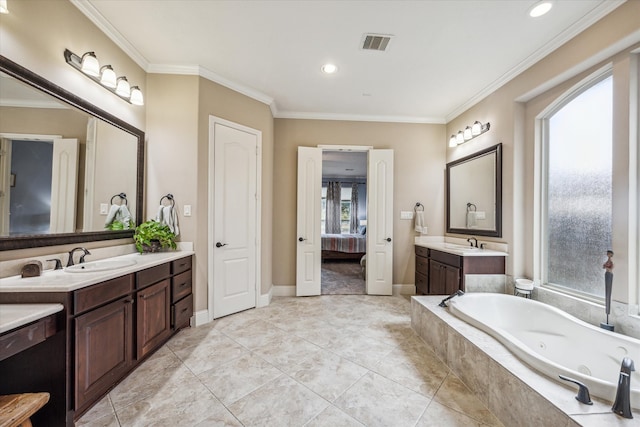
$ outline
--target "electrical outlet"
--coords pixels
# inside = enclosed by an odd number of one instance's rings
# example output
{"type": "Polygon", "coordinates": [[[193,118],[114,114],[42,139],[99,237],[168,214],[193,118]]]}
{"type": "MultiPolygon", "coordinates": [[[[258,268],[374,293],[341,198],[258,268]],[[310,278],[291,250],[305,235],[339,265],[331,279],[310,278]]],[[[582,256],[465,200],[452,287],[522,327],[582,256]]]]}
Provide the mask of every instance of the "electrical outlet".
{"type": "Polygon", "coordinates": [[[184,216],[186,217],[190,217],[191,215],[191,205],[185,205],[183,206],[184,216]]]}
{"type": "Polygon", "coordinates": [[[103,215],[107,215],[108,213],[108,204],[104,203],[101,203],[100,206],[100,214],[103,215]]]}
{"type": "Polygon", "coordinates": [[[400,214],[400,219],[409,220],[413,219],[414,212],[410,211],[401,211],[400,214]]]}
{"type": "Polygon", "coordinates": [[[486,219],[486,216],[485,211],[477,211],[475,217],[478,220],[482,220],[486,219]]]}

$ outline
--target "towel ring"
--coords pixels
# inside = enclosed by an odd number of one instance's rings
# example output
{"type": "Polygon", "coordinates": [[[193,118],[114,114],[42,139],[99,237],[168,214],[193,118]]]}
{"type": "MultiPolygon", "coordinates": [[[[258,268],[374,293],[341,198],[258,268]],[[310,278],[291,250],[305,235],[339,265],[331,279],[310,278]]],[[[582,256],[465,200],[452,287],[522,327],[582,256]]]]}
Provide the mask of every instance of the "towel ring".
{"type": "Polygon", "coordinates": [[[115,195],[111,198],[110,202],[113,206],[113,202],[114,198],[119,197],[121,200],[121,204],[123,200],[125,205],[127,205],[128,201],[127,202],[127,197],[125,193],[120,193],[115,195]]]}
{"type": "Polygon", "coordinates": [[[477,209],[476,205],[472,203],[467,203],[467,212],[476,211],[477,209]],[[474,207],[473,208],[473,209],[470,208],[474,207]]]}
{"type": "Polygon", "coordinates": [[[171,203],[172,207],[176,206],[175,205],[174,195],[173,197],[173,195],[169,193],[161,198],[159,204],[162,205],[162,203],[165,198],[169,200],[171,203]]]}
{"type": "Polygon", "coordinates": [[[423,205],[419,202],[417,202],[414,208],[414,211],[423,211],[425,210],[424,205],[423,205]]]}

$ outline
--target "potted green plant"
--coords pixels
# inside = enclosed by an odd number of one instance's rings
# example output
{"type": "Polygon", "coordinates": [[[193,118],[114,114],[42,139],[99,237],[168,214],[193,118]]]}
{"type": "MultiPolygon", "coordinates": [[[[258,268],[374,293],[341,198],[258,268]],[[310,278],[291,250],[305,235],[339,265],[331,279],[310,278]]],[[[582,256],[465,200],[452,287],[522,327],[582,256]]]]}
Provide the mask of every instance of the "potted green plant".
{"type": "Polygon", "coordinates": [[[167,248],[176,249],[175,234],[171,231],[169,227],[153,220],[148,220],[136,227],[134,234],[134,239],[137,250],[141,253],[148,252],[156,252],[163,248],[167,248]]]}

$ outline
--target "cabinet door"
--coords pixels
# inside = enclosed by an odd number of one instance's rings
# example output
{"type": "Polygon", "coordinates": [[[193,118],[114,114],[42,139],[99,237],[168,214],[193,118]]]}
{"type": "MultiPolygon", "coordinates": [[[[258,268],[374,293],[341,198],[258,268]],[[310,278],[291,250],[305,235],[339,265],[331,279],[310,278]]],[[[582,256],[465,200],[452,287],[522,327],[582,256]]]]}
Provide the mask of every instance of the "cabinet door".
{"type": "Polygon", "coordinates": [[[460,283],[460,269],[455,267],[447,266],[443,266],[445,287],[445,294],[449,295],[455,292],[461,288],[460,283]]]}
{"type": "Polygon", "coordinates": [[[429,262],[429,294],[434,295],[443,295],[446,293],[445,282],[445,275],[444,273],[445,265],[431,259],[429,262]]]}
{"type": "Polygon", "coordinates": [[[132,359],[133,300],[127,296],[100,308],[91,311],[75,319],[75,334],[76,338],[75,357],[75,405],[76,411],[81,411],[84,406],[93,402],[113,385],[130,367],[132,359]]]}
{"type": "Polygon", "coordinates": [[[170,314],[170,280],[166,279],[162,281],[137,292],[136,336],[137,342],[137,349],[136,356],[139,360],[150,351],[163,343],[171,335],[170,314]]]}

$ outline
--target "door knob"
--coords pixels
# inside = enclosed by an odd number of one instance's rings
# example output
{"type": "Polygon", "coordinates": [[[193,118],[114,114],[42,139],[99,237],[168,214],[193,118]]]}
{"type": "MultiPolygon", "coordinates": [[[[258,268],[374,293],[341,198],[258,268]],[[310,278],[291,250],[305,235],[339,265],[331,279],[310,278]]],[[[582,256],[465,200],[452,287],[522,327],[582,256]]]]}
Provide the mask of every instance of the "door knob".
{"type": "Polygon", "coordinates": [[[301,242],[305,241],[306,240],[308,239],[301,237],[299,237],[298,241],[301,242]]]}
{"type": "Polygon", "coordinates": [[[218,248],[228,245],[225,243],[217,242],[216,245],[217,249],[218,248]]]}
{"type": "Polygon", "coordinates": [[[388,242],[391,242],[393,240],[389,237],[386,239],[384,239],[388,242]]]}

